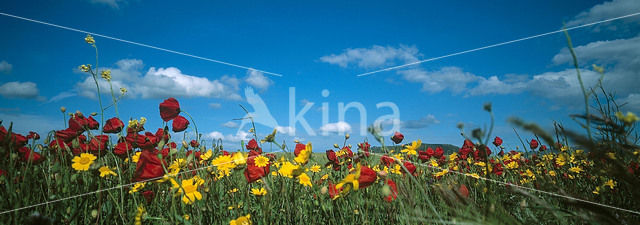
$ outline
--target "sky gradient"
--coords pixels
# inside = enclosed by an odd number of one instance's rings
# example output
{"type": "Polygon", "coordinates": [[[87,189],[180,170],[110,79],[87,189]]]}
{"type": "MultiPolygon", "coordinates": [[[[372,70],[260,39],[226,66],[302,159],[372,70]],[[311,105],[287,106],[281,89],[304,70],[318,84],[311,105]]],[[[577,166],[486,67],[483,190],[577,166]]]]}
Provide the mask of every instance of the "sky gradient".
{"type": "MultiPolygon", "coordinates": [[[[484,103],[491,102],[497,119],[494,134],[505,138],[505,147],[512,148],[520,144],[506,119],[516,116],[549,128],[554,120],[570,128],[578,128],[568,115],[583,112],[582,97],[564,35],[560,33],[390,71],[359,77],[361,73],[557,30],[564,25],[573,26],[638,12],[640,5],[632,0],[596,1],[493,1],[489,3],[455,1],[441,2],[333,1],[311,2],[272,1],[268,3],[256,1],[213,2],[209,1],[190,1],[181,3],[116,0],[93,0],[49,1],[6,1],[0,4],[0,12],[43,21],[281,74],[279,77],[98,37],[96,43],[99,49],[99,68],[112,70],[114,90],[125,86],[129,91],[118,106],[122,121],[143,116],[148,119],[147,129],[154,131],[163,124],[158,112],[158,104],[168,97],[177,97],[183,109],[193,116],[200,132],[209,140],[220,137],[231,150],[250,137],[237,119],[246,115],[239,105],[251,108],[245,91],[248,86],[263,100],[282,133],[279,137],[291,143],[294,139],[313,142],[318,152],[329,148],[334,143],[342,143],[342,136],[337,131],[352,133],[353,145],[366,139],[375,143],[371,135],[359,135],[360,124],[371,125],[377,117],[392,113],[389,107],[376,108],[377,103],[390,102],[398,106],[400,130],[410,140],[421,139],[426,143],[446,143],[460,145],[463,140],[455,124],[464,123],[467,130],[489,125],[489,116],[482,108],[484,103]],[[306,104],[313,104],[304,117],[314,132],[328,131],[329,136],[311,135],[298,123],[294,128],[290,122],[290,87],[295,88],[295,113],[299,113],[306,104]],[[339,121],[339,105],[357,101],[365,108],[367,120],[363,122],[357,110],[349,108],[343,121],[339,121]],[[322,124],[323,113],[328,113],[329,124],[322,124]]],[[[64,128],[60,107],[64,105],[70,113],[78,110],[86,114],[99,111],[93,79],[78,70],[80,64],[95,64],[95,52],[84,40],[84,34],[0,15],[0,118],[6,127],[11,120],[17,132],[37,131],[43,135],[51,130],[64,128]]],[[[604,87],[615,93],[620,102],[627,102],[626,110],[640,113],[640,28],[640,15],[617,21],[570,31],[586,86],[593,86],[599,75],[590,66],[596,64],[605,67],[604,87]]],[[[258,134],[269,134],[273,128],[258,125],[258,134]]],[[[111,107],[105,113],[105,120],[116,115],[111,107]]],[[[103,91],[103,102],[110,102],[111,96],[103,91]]],[[[529,140],[532,135],[522,131],[520,135],[529,140]]]]}

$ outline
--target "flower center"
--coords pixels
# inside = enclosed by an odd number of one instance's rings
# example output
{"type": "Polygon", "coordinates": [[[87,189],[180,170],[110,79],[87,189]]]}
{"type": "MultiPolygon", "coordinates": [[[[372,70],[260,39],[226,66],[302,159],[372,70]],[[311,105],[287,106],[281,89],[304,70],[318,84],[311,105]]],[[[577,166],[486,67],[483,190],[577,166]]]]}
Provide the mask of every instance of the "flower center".
{"type": "Polygon", "coordinates": [[[80,162],[82,164],[89,164],[91,160],[90,159],[85,157],[81,157],[80,162]]]}

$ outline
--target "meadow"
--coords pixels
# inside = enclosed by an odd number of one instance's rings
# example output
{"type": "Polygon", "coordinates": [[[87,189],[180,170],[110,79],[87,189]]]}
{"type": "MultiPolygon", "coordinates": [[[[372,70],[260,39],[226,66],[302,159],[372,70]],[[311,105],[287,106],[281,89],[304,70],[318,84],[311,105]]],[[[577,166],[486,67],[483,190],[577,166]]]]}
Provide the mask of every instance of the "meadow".
{"type": "MultiPolygon", "coordinates": [[[[640,220],[640,188],[640,149],[635,129],[639,118],[632,113],[623,113],[613,97],[600,86],[583,90],[589,103],[584,114],[571,116],[583,125],[584,131],[567,130],[557,123],[552,131],[543,130],[538,125],[516,118],[510,120],[513,125],[526,131],[519,140],[505,140],[492,134],[492,128],[468,130],[461,126],[463,141],[457,151],[446,152],[441,148],[423,147],[420,137],[407,137],[397,132],[391,136],[380,136],[380,127],[370,127],[369,131],[376,138],[374,143],[353,139],[346,135],[342,143],[331,146],[316,146],[312,143],[284,142],[276,131],[261,138],[255,128],[249,129],[254,138],[241,144],[241,149],[225,149],[220,141],[203,140],[192,117],[181,108],[180,101],[172,97],[158,103],[159,115],[145,115],[165,122],[163,127],[145,127],[145,116],[123,121],[117,114],[117,104],[128,90],[107,90],[113,99],[108,104],[99,98],[100,113],[68,112],[61,107],[67,126],[46,134],[12,132],[12,123],[1,123],[0,131],[0,180],[3,190],[0,194],[0,224],[532,224],[637,224],[640,220]],[[193,128],[195,135],[185,139],[170,136],[193,128]],[[505,149],[502,144],[508,142],[522,144],[518,149],[505,149]],[[104,109],[110,103],[117,115],[108,116],[104,109]]],[[[83,64],[80,69],[96,79],[110,80],[110,73],[83,64]]],[[[494,119],[491,104],[486,104],[484,108],[492,124],[494,119]]],[[[87,35],[86,42],[97,49],[94,38],[87,35]]]]}

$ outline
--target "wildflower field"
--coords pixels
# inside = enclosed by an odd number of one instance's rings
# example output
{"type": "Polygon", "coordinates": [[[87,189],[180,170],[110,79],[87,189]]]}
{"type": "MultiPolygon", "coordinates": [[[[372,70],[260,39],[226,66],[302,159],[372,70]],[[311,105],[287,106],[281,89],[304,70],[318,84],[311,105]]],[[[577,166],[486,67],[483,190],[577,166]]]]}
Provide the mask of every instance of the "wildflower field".
{"type": "MultiPolygon", "coordinates": [[[[535,124],[512,118],[513,124],[527,131],[520,140],[503,140],[488,130],[476,129],[466,134],[461,126],[463,139],[458,151],[446,152],[441,148],[423,147],[420,137],[406,137],[398,132],[390,136],[381,136],[376,126],[368,130],[376,139],[374,143],[345,136],[342,144],[323,146],[300,142],[283,142],[276,131],[261,138],[253,127],[248,131],[254,136],[239,149],[226,149],[218,141],[204,140],[198,132],[196,123],[186,111],[190,106],[180,105],[179,100],[172,97],[159,102],[158,115],[134,115],[136,120],[117,115],[118,102],[128,90],[111,90],[111,103],[116,115],[104,110],[107,104],[98,98],[100,113],[67,112],[61,108],[67,126],[46,134],[12,132],[12,123],[1,123],[0,130],[0,180],[3,190],[0,194],[0,224],[458,224],[637,224],[640,220],[640,188],[640,149],[633,137],[638,119],[633,113],[622,113],[603,88],[601,100],[611,104],[600,104],[599,111],[573,116],[584,123],[586,132],[570,131],[556,124],[554,131],[545,131],[535,124]],[[145,127],[146,120],[163,120],[163,127],[145,127]],[[522,144],[518,149],[503,148],[504,141],[522,144]],[[196,136],[174,137],[188,129],[193,129],[196,136]]],[[[99,71],[88,64],[80,66],[80,70],[91,74],[95,80],[102,79],[110,81],[110,71],[99,71]]],[[[492,105],[486,104],[484,110],[493,118],[492,105]]],[[[596,88],[584,96],[598,98],[596,88]]],[[[87,35],[86,42],[96,48],[94,39],[87,35]]]]}

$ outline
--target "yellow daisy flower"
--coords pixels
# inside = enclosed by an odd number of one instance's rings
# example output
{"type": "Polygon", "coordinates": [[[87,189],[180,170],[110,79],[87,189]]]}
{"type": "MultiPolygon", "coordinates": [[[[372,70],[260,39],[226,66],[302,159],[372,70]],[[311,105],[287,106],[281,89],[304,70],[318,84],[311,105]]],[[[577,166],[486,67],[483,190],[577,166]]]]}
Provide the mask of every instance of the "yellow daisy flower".
{"type": "Polygon", "coordinates": [[[269,164],[269,160],[268,158],[261,155],[260,155],[254,158],[254,164],[258,167],[265,167],[269,164]]]}
{"type": "Polygon", "coordinates": [[[267,194],[267,190],[263,187],[261,188],[253,188],[251,189],[251,193],[256,196],[263,196],[267,194]]]}
{"type": "Polygon", "coordinates": [[[115,176],[117,176],[117,173],[116,173],[107,166],[103,166],[99,168],[100,176],[101,177],[105,177],[110,175],[115,176]]]}
{"type": "Polygon", "coordinates": [[[77,171],[87,171],[93,162],[96,158],[97,157],[89,153],[81,153],[80,156],[75,156],[72,160],[73,163],[71,167],[77,171]]]}

